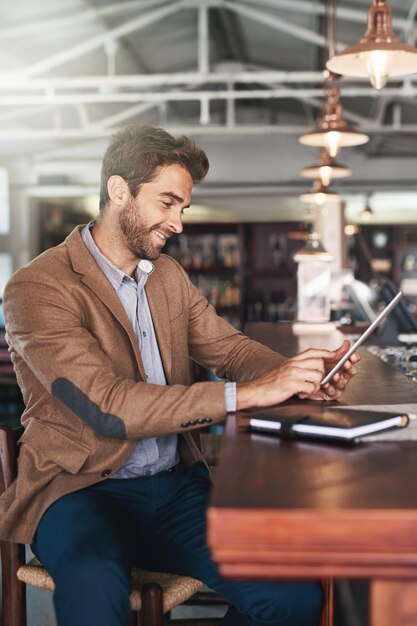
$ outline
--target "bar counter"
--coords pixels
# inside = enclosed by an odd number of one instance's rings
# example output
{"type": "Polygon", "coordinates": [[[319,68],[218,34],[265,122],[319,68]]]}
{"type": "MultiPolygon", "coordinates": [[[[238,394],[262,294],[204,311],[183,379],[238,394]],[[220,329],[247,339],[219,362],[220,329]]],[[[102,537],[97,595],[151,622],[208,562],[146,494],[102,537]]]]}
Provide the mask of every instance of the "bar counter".
{"type": "MultiPolygon", "coordinates": [[[[417,486],[417,446],[415,442],[365,443],[350,445],[290,441],[242,430],[242,414],[229,417],[222,445],[208,517],[208,541],[215,559],[226,577],[245,579],[301,579],[330,577],[371,579],[371,626],[387,626],[417,623],[417,486]]],[[[417,385],[361,347],[362,360],[357,367],[358,372],[345,394],[342,404],[417,404],[417,385]]],[[[341,333],[295,336],[287,324],[253,323],[246,329],[248,335],[289,356],[309,347],[336,348],[343,340],[341,333]]],[[[311,402],[294,400],[285,404],[309,406],[311,402]]]]}

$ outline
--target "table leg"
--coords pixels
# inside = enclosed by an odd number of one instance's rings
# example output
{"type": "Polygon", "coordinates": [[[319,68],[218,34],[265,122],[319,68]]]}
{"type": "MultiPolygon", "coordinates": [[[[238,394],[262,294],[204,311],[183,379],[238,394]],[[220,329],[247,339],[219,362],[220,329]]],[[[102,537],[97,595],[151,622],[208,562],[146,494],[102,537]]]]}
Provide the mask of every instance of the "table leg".
{"type": "Polygon", "coordinates": [[[369,622],[370,626],[409,626],[417,624],[417,581],[410,581],[373,580],[370,584],[370,618],[369,622]]]}

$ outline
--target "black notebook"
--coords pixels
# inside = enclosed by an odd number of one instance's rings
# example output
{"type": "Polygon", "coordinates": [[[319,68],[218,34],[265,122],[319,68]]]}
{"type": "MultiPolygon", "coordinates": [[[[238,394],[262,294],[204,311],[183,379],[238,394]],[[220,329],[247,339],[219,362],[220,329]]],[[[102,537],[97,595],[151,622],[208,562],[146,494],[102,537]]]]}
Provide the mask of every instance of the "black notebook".
{"type": "Polygon", "coordinates": [[[329,439],[343,441],[353,441],[358,438],[393,428],[405,428],[409,421],[408,415],[391,413],[349,409],[330,409],[309,411],[309,409],[303,411],[300,406],[299,414],[280,414],[276,412],[269,414],[254,414],[244,418],[244,422],[248,421],[248,426],[251,431],[273,434],[283,437],[302,438],[329,439]]]}

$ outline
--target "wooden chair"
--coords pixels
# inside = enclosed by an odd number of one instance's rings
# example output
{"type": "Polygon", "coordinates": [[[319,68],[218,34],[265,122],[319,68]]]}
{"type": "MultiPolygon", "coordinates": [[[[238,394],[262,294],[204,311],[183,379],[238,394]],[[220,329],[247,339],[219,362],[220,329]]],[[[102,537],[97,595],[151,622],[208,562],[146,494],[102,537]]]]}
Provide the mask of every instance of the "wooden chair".
{"type": "MultiPolygon", "coordinates": [[[[131,626],[163,626],[165,614],[181,604],[219,604],[219,599],[211,603],[201,590],[204,583],[192,578],[170,574],[146,571],[135,567],[132,572],[131,626]]],[[[50,575],[36,558],[26,563],[24,545],[10,542],[0,542],[2,573],[2,602],[0,626],[26,626],[26,584],[54,592],[55,585],[50,575]]],[[[14,481],[17,471],[17,441],[23,432],[23,428],[14,429],[0,424],[0,495],[14,481]]],[[[321,622],[321,626],[333,626],[333,587],[331,581],[327,580],[323,582],[325,600],[321,622]]],[[[220,619],[208,618],[169,621],[176,626],[181,626],[186,623],[192,626],[216,626],[220,619]]]]}
{"type": "MultiPolygon", "coordinates": [[[[162,626],[164,614],[169,612],[175,607],[189,600],[202,589],[203,583],[192,578],[163,573],[149,572],[135,567],[132,572],[132,587],[131,602],[132,616],[131,623],[143,626],[162,626]]],[[[26,584],[53,591],[55,587],[52,578],[35,557],[29,563],[25,563],[25,545],[8,542],[1,542],[2,580],[2,597],[1,626],[26,626],[26,584]]],[[[22,432],[21,428],[13,430],[7,426],[0,425],[0,494],[15,480],[17,468],[17,449],[16,442],[22,432]]],[[[192,620],[193,626],[218,624],[218,620],[192,620]]]]}

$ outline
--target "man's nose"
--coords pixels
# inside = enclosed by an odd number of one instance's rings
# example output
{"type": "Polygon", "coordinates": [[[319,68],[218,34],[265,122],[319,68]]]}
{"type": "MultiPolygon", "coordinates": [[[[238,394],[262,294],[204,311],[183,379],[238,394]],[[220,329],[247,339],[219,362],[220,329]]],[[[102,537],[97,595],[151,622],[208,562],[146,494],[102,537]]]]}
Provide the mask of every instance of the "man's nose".
{"type": "Polygon", "coordinates": [[[174,233],[179,234],[183,231],[182,215],[181,213],[177,216],[170,216],[169,223],[170,231],[171,229],[174,233]]]}

